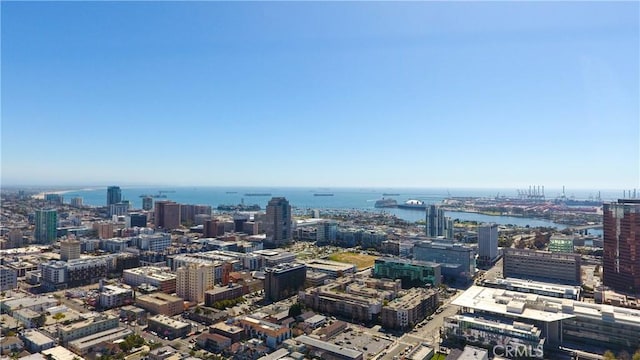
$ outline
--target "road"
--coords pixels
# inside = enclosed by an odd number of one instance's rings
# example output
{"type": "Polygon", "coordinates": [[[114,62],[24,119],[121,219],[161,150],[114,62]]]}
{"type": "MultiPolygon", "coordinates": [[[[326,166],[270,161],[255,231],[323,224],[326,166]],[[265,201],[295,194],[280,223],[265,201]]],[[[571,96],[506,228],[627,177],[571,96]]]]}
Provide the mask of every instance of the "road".
{"type": "Polygon", "coordinates": [[[381,357],[377,358],[381,360],[393,360],[395,356],[401,357],[401,353],[405,352],[410,347],[414,348],[421,343],[426,342],[437,351],[439,349],[440,335],[440,328],[442,327],[444,318],[456,314],[458,310],[458,306],[449,304],[463,291],[459,291],[453,296],[444,300],[441,313],[434,313],[432,320],[425,322],[423,327],[419,328],[417,326],[411,331],[398,338],[392,347],[381,357]]]}

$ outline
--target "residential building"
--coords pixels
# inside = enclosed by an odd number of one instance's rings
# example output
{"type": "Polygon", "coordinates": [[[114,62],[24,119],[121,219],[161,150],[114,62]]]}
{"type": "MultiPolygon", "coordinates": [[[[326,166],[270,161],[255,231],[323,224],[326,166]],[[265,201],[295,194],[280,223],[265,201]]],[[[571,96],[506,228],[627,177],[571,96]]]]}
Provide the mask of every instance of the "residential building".
{"type": "Polygon", "coordinates": [[[273,197],[268,203],[266,209],[266,216],[265,225],[267,234],[267,238],[265,241],[265,247],[270,248],[275,248],[289,243],[292,238],[292,226],[291,207],[288,201],[283,197],[273,197]]]}
{"type": "Polygon", "coordinates": [[[53,348],[55,345],[55,340],[49,337],[35,329],[28,329],[23,332],[22,339],[24,343],[25,347],[29,352],[34,353],[40,352],[47,349],[53,348]]]}
{"type": "Polygon", "coordinates": [[[72,323],[68,325],[62,325],[58,327],[58,335],[62,344],[66,345],[68,342],[101,332],[107,330],[117,328],[119,323],[117,317],[104,313],[97,314],[92,312],[91,316],[82,321],[72,323]]]}
{"type": "Polygon", "coordinates": [[[83,356],[96,350],[104,343],[112,343],[117,340],[123,339],[133,334],[133,331],[127,328],[116,327],[80,338],[75,340],[69,341],[67,345],[69,349],[78,354],[83,356]]]}
{"type": "Polygon", "coordinates": [[[114,234],[114,224],[110,222],[94,222],[92,226],[94,231],[96,231],[97,235],[99,239],[109,239],[113,238],[114,234]]]}
{"type": "Polygon", "coordinates": [[[168,316],[172,316],[180,314],[184,311],[184,302],[182,298],[163,293],[154,293],[152,294],[136,296],[135,304],[153,314],[160,314],[168,316]]]}
{"type": "Polygon", "coordinates": [[[45,290],[52,291],[66,288],[68,281],[67,267],[67,263],[63,261],[48,261],[50,262],[40,264],[41,270],[41,285],[45,290]]]}
{"type": "Polygon", "coordinates": [[[164,229],[169,230],[175,229],[180,227],[181,220],[180,219],[180,204],[170,201],[156,201],[155,206],[154,219],[155,227],[164,229]]]}
{"type": "Polygon", "coordinates": [[[81,197],[73,197],[75,198],[71,198],[70,203],[71,206],[77,208],[82,208],[83,206],[83,198],[81,197]]]}
{"type": "Polygon", "coordinates": [[[246,287],[242,285],[230,283],[229,285],[220,287],[216,287],[209,290],[205,291],[204,295],[205,301],[205,306],[211,307],[217,302],[224,300],[228,300],[235,299],[241,297],[246,294],[246,287]]]}
{"type": "Polygon", "coordinates": [[[446,235],[445,229],[446,223],[444,212],[445,211],[436,205],[428,205],[426,208],[426,220],[425,231],[427,237],[438,237],[446,235]]]}
{"type": "Polygon", "coordinates": [[[479,225],[477,229],[478,235],[478,262],[484,266],[490,266],[494,263],[498,256],[498,224],[493,223],[487,224],[479,225]]]}
{"type": "Polygon", "coordinates": [[[306,274],[306,265],[302,264],[291,263],[289,264],[281,264],[274,267],[268,268],[265,269],[265,280],[264,284],[265,296],[265,300],[276,302],[294,295],[304,286],[306,274]]]}
{"type": "Polygon", "coordinates": [[[74,239],[69,239],[71,240],[60,241],[60,258],[62,261],[66,261],[80,258],[81,246],[81,242],[74,239]]]}
{"type": "Polygon", "coordinates": [[[149,266],[135,268],[123,270],[123,280],[125,284],[135,287],[138,287],[143,284],[147,284],[155,287],[165,293],[174,293],[176,290],[176,281],[177,277],[176,274],[172,273],[169,268],[149,266]]]}
{"type": "Polygon", "coordinates": [[[604,241],[603,264],[603,284],[618,291],[636,294],[640,293],[640,199],[620,199],[616,202],[605,203],[603,207],[603,233],[604,241]]]}
{"type": "Polygon", "coordinates": [[[71,260],[66,263],[67,274],[66,277],[68,287],[74,287],[88,285],[93,283],[97,283],[100,279],[106,278],[108,266],[107,258],[103,257],[98,257],[94,258],[86,258],[71,260]]]}
{"type": "Polygon", "coordinates": [[[504,256],[503,261],[503,277],[509,277],[520,278],[564,284],[570,284],[581,285],[581,256],[578,254],[554,253],[543,251],[525,249],[505,248],[503,251],[504,256]]]}
{"type": "Polygon", "coordinates": [[[4,265],[0,265],[0,291],[4,291],[13,289],[17,288],[17,271],[8,267],[4,265]]]}
{"type": "Polygon", "coordinates": [[[153,207],[153,198],[149,196],[146,196],[142,198],[142,209],[145,211],[150,211],[153,207]]]}
{"type": "Polygon", "coordinates": [[[180,208],[181,216],[180,214],[181,223],[187,226],[193,226],[195,223],[195,219],[196,215],[200,215],[202,214],[211,216],[212,210],[211,206],[207,205],[201,205],[181,204],[180,208]]]}
{"type": "Polygon", "coordinates": [[[119,186],[109,186],[107,189],[107,206],[114,204],[120,203],[122,200],[122,195],[121,190],[119,186]]]}
{"type": "Polygon", "coordinates": [[[196,342],[200,348],[205,349],[211,352],[218,353],[218,354],[228,349],[231,345],[231,339],[225,336],[219,334],[213,333],[203,333],[197,337],[196,342]]]}
{"type": "Polygon", "coordinates": [[[99,304],[101,309],[108,309],[125,305],[129,305],[133,303],[133,292],[131,288],[125,288],[113,285],[105,285],[100,287],[99,292],[99,304]]]}
{"type": "Polygon", "coordinates": [[[148,318],[148,325],[147,330],[155,332],[161,337],[166,337],[170,339],[174,339],[186,335],[191,331],[191,327],[190,323],[176,320],[164,315],[158,315],[148,318]]]}
{"type": "Polygon", "coordinates": [[[412,327],[423,320],[435,311],[439,305],[439,299],[438,292],[432,289],[418,288],[412,288],[403,296],[388,302],[381,310],[380,318],[383,327],[387,329],[396,329],[403,330],[412,327]]]}
{"type": "Polygon", "coordinates": [[[19,353],[24,347],[23,341],[16,336],[7,336],[0,338],[0,355],[8,355],[14,353],[19,353]]]}
{"type": "Polygon", "coordinates": [[[179,268],[176,275],[176,291],[177,295],[185,300],[197,303],[201,303],[205,301],[205,291],[213,289],[214,285],[214,270],[215,268],[213,264],[203,264],[192,263],[179,268]]]}
{"type": "Polygon", "coordinates": [[[34,234],[35,242],[41,244],[50,244],[56,241],[57,237],[57,211],[54,209],[43,209],[35,211],[35,229],[34,234]]]}
{"type": "Polygon", "coordinates": [[[164,233],[157,233],[153,234],[143,234],[139,235],[136,239],[139,249],[144,250],[155,252],[161,252],[167,248],[171,245],[171,235],[164,233]]]}
{"type": "Polygon", "coordinates": [[[109,216],[113,217],[114,216],[123,216],[127,214],[130,208],[130,203],[127,201],[117,203],[108,205],[109,211],[109,216]]]}
{"type": "Polygon", "coordinates": [[[420,261],[433,262],[439,264],[444,281],[449,282],[455,282],[465,284],[470,282],[475,275],[476,270],[475,253],[474,249],[463,244],[443,241],[434,241],[427,240],[415,242],[413,246],[413,258],[420,261]]]}

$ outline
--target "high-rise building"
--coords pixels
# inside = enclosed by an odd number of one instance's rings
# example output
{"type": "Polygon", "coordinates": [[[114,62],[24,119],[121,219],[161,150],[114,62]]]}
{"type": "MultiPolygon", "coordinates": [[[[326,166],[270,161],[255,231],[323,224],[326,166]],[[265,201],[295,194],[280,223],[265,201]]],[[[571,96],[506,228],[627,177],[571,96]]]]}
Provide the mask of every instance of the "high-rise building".
{"type": "Polygon", "coordinates": [[[35,231],[34,236],[36,243],[43,244],[49,244],[55,241],[57,237],[57,211],[54,209],[44,209],[40,210],[36,210],[35,215],[35,231]]]}
{"type": "Polygon", "coordinates": [[[425,228],[426,232],[426,236],[431,237],[445,236],[445,220],[444,211],[439,207],[435,205],[430,205],[426,207],[426,224],[425,228]]]}
{"type": "Polygon", "coordinates": [[[114,204],[119,203],[122,201],[122,197],[121,190],[119,186],[109,186],[107,190],[107,206],[114,204]]]}
{"type": "Polygon", "coordinates": [[[603,281],[604,285],[619,291],[640,294],[640,199],[620,199],[616,202],[604,203],[603,210],[604,251],[603,256],[603,281]]]}
{"type": "Polygon", "coordinates": [[[147,218],[146,214],[140,213],[132,213],[130,214],[129,214],[126,220],[126,224],[127,228],[140,227],[146,227],[147,225],[147,218]]]}
{"type": "Polygon", "coordinates": [[[71,199],[71,205],[72,207],[81,208],[83,205],[83,198],[81,197],[75,197],[71,199]]]}
{"type": "Polygon", "coordinates": [[[266,209],[266,222],[267,238],[265,241],[265,246],[274,248],[289,243],[292,237],[292,226],[291,207],[288,201],[283,197],[273,197],[268,203],[266,209]]]}
{"type": "Polygon", "coordinates": [[[96,231],[96,235],[97,235],[99,239],[109,239],[114,237],[114,224],[110,222],[96,222],[91,226],[93,226],[93,230],[96,231]]]}
{"type": "Polygon", "coordinates": [[[475,252],[473,248],[462,244],[456,243],[436,241],[420,241],[414,243],[413,250],[413,259],[421,261],[434,262],[441,265],[441,274],[446,282],[452,282],[465,283],[470,282],[475,275],[476,265],[475,252]]]}
{"type": "Polygon", "coordinates": [[[212,264],[206,264],[190,263],[185,266],[178,268],[176,272],[177,276],[176,281],[176,292],[178,296],[186,300],[198,303],[204,302],[205,298],[204,292],[214,288],[214,276],[215,266],[212,264]]]}
{"type": "Polygon", "coordinates": [[[303,288],[306,277],[306,264],[287,263],[265,269],[265,283],[264,281],[265,300],[276,302],[294,295],[298,293],[299,290],[303,288]]]}
{"type": "Polygon", "coordinates": [[[145,196],[147,197],[143,197],[142,202],[142,206],[143,210],[148,211],[152,209],[153,207],[153,198],[149,196],[145,196]]]}
{"type": "Polygon", "coordinates": [[[478,262],[483,265],[490,266],[496,259],[498,255],[498,224],[493,223],[487,224],[479,225],[477,229],[478,233],[478,262]]]}
{"type": "Polygon", "coordinates": [[[170,201],[157,201],[155,204],[154,220],[156,228],[161,228],[170,230],[178,228],[180,225],[180,214],[181,216],[180,208],[180,204],[170,201]]]}
{"type": "Polygon", "coordinates": [[[80,258],[81,248],[81,243],[76,240],[69,240],[65,241],[60,241],[60,258],[62,261],[66,261],[80,258]]]}
{"type": "Polygon", "coordinates": [[[204,224],[203,225],[203,237],[208,238],[214,238],[220,235],[224,232],[220,233],[219,228],[223,229],[223,227],[219,227],[218,224],[218,220],[214,219],[209,219],[211,220],[205,220],[204,224]]]}

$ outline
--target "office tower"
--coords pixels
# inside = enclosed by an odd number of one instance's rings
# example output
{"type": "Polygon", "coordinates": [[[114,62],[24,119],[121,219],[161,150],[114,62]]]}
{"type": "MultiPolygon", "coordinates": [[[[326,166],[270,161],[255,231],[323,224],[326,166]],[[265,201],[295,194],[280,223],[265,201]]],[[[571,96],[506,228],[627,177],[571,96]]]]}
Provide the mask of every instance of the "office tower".
{"type": "Polygon", "coordinates": [[[127,200],[127,202],[122,202],[109,205],[109,216],[121,216],[126,215],[129,210],[130,206],[130,204],[127,200]]]}
{"type": "Polygon", "coordinates": [[[146,214],[138,213],[131,213],[127,218],[126,222],[126,226],[127,228],[140,227],[146,227],[147,225],[147,218],[146,214]]]}
{"type": "Polygon", "coordinates": [[[42,210],[36,210],[35,215],[35,231],[34,235],[36,243],[43,244],[49,244],[55,241],[57,237],[57,211],[54,209],[46,209],[42,210]]]}
{"type": "Polygon", "coordinates": [[[71,199],[71,205],[72,207],[81,208],[83,205],[83,198],[81,197],[75,197],[71,199]]]}
{"type": "Polygon", "coordinates": [[[64,203],[63,196],[59,194],[53,193],[47,193],[49,194],[45,194],[45,201],[52,205],[61,205],[64,203]]]}
{"type": "Polygon", "coordinates": [[[265,296],[265,300],[275,302],[297,294],[299,290],[303,288],[306,277],[306,264],[287,263],[265,269],[265,281],[264,286],[265,296]]]}
{"type": "Polygon", "coordinates": [[[114,237],[114,224],[110,222],[95,222],[97,223],[93,223],[93,230],[96,231],[96,235],[97,235],[99,239],[109,239],[114,237]]]}
{"type": "Polygon", "coordinates": [[[269,247],[274,248],[289,243],[292,237],[292,230],[291,207],[288,201],[283,197],[273,197],[268,203],[266,209],[266,222],[267,238],[265,241],[265,247],[269,247]]]}
{"type": "Polygon", "coordinates": [[[170,201],[157,201],[155,204],[155,210],[154,217],[155,227],[169,230],[178,228],[180,225],[180,204],[170,201]]]}
{"type": "Polygon", "coordinates": [[[569,236],[562,234],[553,234],[550,238],[549,245],[548,247],[550,252],[559,253],[574,253],[574,236],[569,236]]]}
{"type": "Polygon", "coordinates": [[[603,210],[604,250],[603,255],[603,281],[604,285],[619,291],[640,294],[640,199],[620,199],[616,202],[604,203],[603,210]]]}
{"type": "Polygon", "coordinates": [[[426,232],[426,236],[431,237],[445,236],[445,220],[444,211],[435,205],[429,205],[426,209],[426,224],[425,228],[426,232]]]}
{"type": "Polygon", "coordinates": [[[109,186],[107,190],[107,206],[108,206],[112,204],[120,203],[122,201],[122,197],[121,190],[119,186],[109,186]]]}
{"type": "Polygon", "coordinates": [[[237,232],[243,232],[244,228],[244,222],[245,224],[248,220],[249,222],[250,217],[248,214],[236,213],[233,215],[234,227],[234,231],[237,232]]]}
{"type": "Polygon", "coordinates": [[[60,258],[62,261],[66,261],[80,258],[81,247],[81,243],[76,240],[69,240],[65,241],[60,241],[60,258]]]}
{"type": "MultiPolygon", "coordinates": [[[[211,220],[205,220],[203,227],[203,237],[208,238],[214,238],[220,235],[221,235],[219,231],[218,220],[214,219],[209,219],[211,220]]],[[[219,228],[223,229],[223,226],[219,228]]]]}
{"type": "Polygon", "coordinates": [[[554,253],[527,249],[503,248],[503,275],[506,279],[510,277],[564,284],[581,285],[581,256],[578,254],[554,253]]]}
{"type": "Polygon", "coordinates": [[[152,209],[153,207],[153,198],[148,196],[142,198],[142,209],[146,211],[148,211],[152,209]]]}
{"type": "Polygon", "coordinates": [[[479,257],[478,259],[479,263],[486,266],[490,266],[497,257],[498,255],[498,224],[492,223],[488,224],[479,225],[477,229],[478,233],[478,253],[479,257]]]}
{"type": "Polygon", "coordinates": [[[212,264],[206,264],[190,263],[185,266],[178,268],[176,272],[176,292],[178,296],[186,300],[198,303],[203,303],[205,299],[204,292],[214,288],[214,276],[215,266],[212,264]]]}
{"type": "Polygon", "coordinates": [[[457,282],[463,284],[471,281],[476,271],[476,262],[474,249],[466,245],[448,242],[428,241],[420,241],[414,243],[413,250],[413,259],[420,261],[433,262],[441,265],[441,273],[446,282],[457,282]]]}

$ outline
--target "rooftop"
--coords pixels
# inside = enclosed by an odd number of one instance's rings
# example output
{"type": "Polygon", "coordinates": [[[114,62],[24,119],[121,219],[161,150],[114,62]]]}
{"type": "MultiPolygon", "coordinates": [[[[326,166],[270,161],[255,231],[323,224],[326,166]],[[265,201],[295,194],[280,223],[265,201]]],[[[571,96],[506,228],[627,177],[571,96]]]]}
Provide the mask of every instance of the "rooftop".
{"type": "Polygon", "coordinates": [[[350,358],[355,359],[362,357],[362,352],[355,350],[336,345],[331,343],[316,339],[310,337],[305,335],[302,335],[295,338],[295,340],[308,346],[310,346],[336,354],[339,354],[346,358],[350,358]]]}
{"type": "Polygon", "coordinates": [[[179,321],[164,315],[156,315],[148,319],[148,321],[154,321],[166,326],[170,327],[174,329],[179,329],[190,326],[190,324],[185,322],[179,321]]]}

